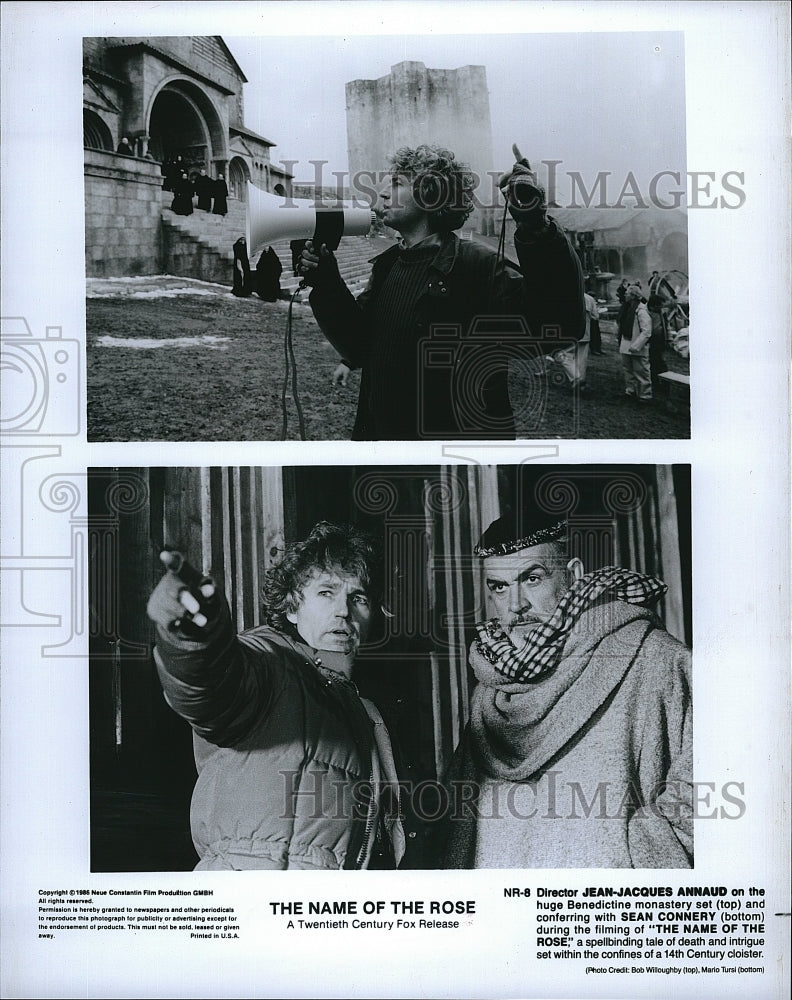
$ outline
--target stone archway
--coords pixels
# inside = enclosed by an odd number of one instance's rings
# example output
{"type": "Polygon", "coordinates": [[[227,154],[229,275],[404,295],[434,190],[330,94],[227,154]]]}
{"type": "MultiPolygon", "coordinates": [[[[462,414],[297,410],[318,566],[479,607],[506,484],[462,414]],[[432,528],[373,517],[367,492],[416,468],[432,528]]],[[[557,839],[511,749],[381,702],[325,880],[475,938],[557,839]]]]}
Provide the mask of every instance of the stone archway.
{"type": "Polygon", "coordinates": [[[629,276],[633,280],[637,280],[645,283],[646,277],[648,273],[647,264],[647,250],[646,246],[634,246],[623,248],[623,252],[622,260],[623,268],[622,273],[629,276]]]}
{"type": "Polygon", "coordinates": [[[219,162],[221,166],[226,156],[226,138],[218,114],[207,94],[191,81],[178,79],[169,81],[161,88],[152,101],[148,121],[149,149],[153,157],[161,162],[180,153],[189,171],[197,172],[201,169],[206,169],[210,176],[214,174],[214,165],[219,162]]]}
{"type": "Polygon", "coordinates": [[[112,135],[110,129],[98,114],[89,109],[83,109],[83,148],[98,149],[112,151],[114,147],[112,135]]]}
{"type": "Polygon", "coordinates": [[[237,156],[231,159],[228,168],[228,185],[230,198],[231,197],[246,203],[247,183],[250,179],[250,173],[247,165],[242,158],[237,156]]]}
{"type": "Polygon", "coordinates": [[[688,274],[688,248],[687,233],[673,232],[665,236],[660,245],[660,266],[664,269],[678,269],[688,274]]]}

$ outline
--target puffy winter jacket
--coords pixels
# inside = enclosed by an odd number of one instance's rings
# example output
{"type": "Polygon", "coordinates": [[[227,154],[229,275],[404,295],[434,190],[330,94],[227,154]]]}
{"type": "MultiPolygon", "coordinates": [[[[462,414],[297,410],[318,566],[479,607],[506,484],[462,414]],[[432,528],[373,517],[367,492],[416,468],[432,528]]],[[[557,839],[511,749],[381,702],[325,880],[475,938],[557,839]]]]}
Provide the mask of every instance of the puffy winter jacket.
{"type": "MultiPolygon", "coordinates": [[[[196,869],[335,869],[363,867],[373,834],[370,805],[373,767],[379,767],[381,757],[371,752],[382,740],[375,738],[375,727],[382,724],[373,706],[367,708],[350,679],[322,665],[320,653],[268,627],[257,627],[236,637],[227,611],[203,644],[159,629],[155,658],[166,698],[173,709],[192,724],[198,778],[192,799],[191,824],[194,843],[201,860],[196,869]]],[[[392,833],[397,820],[387,816],[384,821],[392,833]]]]}

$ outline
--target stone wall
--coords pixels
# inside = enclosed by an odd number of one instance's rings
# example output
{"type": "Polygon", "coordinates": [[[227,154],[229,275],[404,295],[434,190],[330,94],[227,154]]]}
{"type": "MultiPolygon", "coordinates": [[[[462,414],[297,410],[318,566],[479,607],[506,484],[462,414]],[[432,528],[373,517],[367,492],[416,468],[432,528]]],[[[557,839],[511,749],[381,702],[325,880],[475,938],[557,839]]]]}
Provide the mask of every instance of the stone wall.
{"type": "Polygon", "coordinates": [[[194,278],[205,281],[231,285],[233,273],[232,250],[222,253],[179,229],[167,221],[163,221],[163,271],[167,274],[194,278]]]}
{"type": "Polygon", "coordinates": [[[492,168],[492,139],[486,71],[483,66],[466,66],[451,70],[429,69],[421,62],[405,61],[392,67],[390,74],[375,80],[355,80],[346,84],[347,134],[350,173],[354,176],[357,171],[381,171],[387,169],[388,158],[400,146],[413,146],[425,142],[451,148],[460,160],[467,162],[484,182],[492,168]]]}
{"type": "MultiPolygon", "coordinates": [[[[468,164],[479,179],[476,191],[477,200],[484,206],[493,204],[493,158],[489,98],[485,67],[470,65],[451,70],[429,69],[421,62],[405,61],[392,67],[390,74],[375,80],[355,80],[346,84],[346,117],[350,182],[356,191],[379,188],[379,182],[373,179],[387,170],[390,156],[400,147],[427,143],[448,148],[456,154],[457,159],[468,164]]],[[[495,236],[492,210],[476,209],[464,228],[495,236]]]]}
{"type": "Polygon", "coordinates": [[[127,157],[104,151],[86,149],[84,177],[85,191],[85,251],[87,276],[130,276],[163,273],[163,257],[161,224],[161,197],[162,177],[159,164],[147,159],[127,157]]]}

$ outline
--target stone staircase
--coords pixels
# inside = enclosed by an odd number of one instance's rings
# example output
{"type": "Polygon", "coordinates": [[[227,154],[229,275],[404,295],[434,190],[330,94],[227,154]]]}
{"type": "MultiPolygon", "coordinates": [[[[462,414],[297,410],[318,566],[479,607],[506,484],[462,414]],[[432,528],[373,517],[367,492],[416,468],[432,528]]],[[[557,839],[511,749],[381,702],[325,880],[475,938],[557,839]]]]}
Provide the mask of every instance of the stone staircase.
{"type": "MultiPolygon", "coordinates": [[[[228,215],[220,216],[196,210],[189,216],[176,215],[170,208],[172,193],[162,192],[163,253],[164,269],[169,274],[215,282],[231,286],[232,279],[233,243],[246,232],[246,213],[244,204],[236,199],[228,198],[228,215]]],[[[336,253],[340,274],[354,295],[365,286],[371,271],[369,260],[392,245],[392,240],[381,237],[348,237],[343,239],[336,253]]],[[[290,297],[298,287],[300,278],[293,276],[289,240],[280,240],[271,243],[283,266],[280,284],[283,297],[290,297]]],[[[298,294],[298,301],[308,296],[305,292],[298,294]]],[[[255,267],[256,255],[250,263],[255,267]]]]}

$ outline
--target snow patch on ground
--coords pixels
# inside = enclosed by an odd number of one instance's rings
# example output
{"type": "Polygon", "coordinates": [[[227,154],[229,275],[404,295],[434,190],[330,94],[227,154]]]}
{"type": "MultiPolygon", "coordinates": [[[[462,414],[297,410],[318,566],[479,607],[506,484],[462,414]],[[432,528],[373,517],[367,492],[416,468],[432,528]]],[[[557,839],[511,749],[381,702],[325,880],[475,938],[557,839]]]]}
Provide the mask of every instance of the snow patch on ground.
{"type": "Polygon", "coordinates": [[[208,335],[158,339],[137,337],[124,338],[107,335],[99,335],[96,340],[97,346],[136,349],[202,347],[214,350],[227,350],[232,338],[220,336],[208,335]]]}
{"type": "Polygon", "coordinates": [[[110,298],[119,297],[120,294],[130,298],[139,299],[173,298],[185,295],[208,296],[215,296],[217,292],[203,289],[187,288],[174,288],[172,289],[157,289],[137,290],[121,293],[115,290],[90,295],[91,298],[110,298]]]}
{"type": "Polygon", "coordinates": [[[229,286],[189,278],[166,275],[102,278],[92,277],[86,279],[86,293],[88,298],[102,298],[127,297],[139,299],[160,298],[169,298],[187,295],[210,296],[227,295],[231,292],[229,286]]]}
{"type": "MultiPolygon", "coordinates": [[[[231,299],[231,288],[226,285],[189,278],[166,275],[100,278],[94,277],[86,278],[86,298],[91,299],[109,299],[120,298],[140,300],[150,300],[164,298],[176,298],[184,296],[200,296],[219,297],[231,299]]],[[[256,295],[249,298],[234,298],[235,302],[249,302],[256,303],[260,306],[265,305],[256,295]]],[[[269,307],[288,308],[288,301],[281,299],[274,303],[265,303],[269,307]]],[[[300,296],[294,304],[298,309],[301,304],[300,296]]]]}

